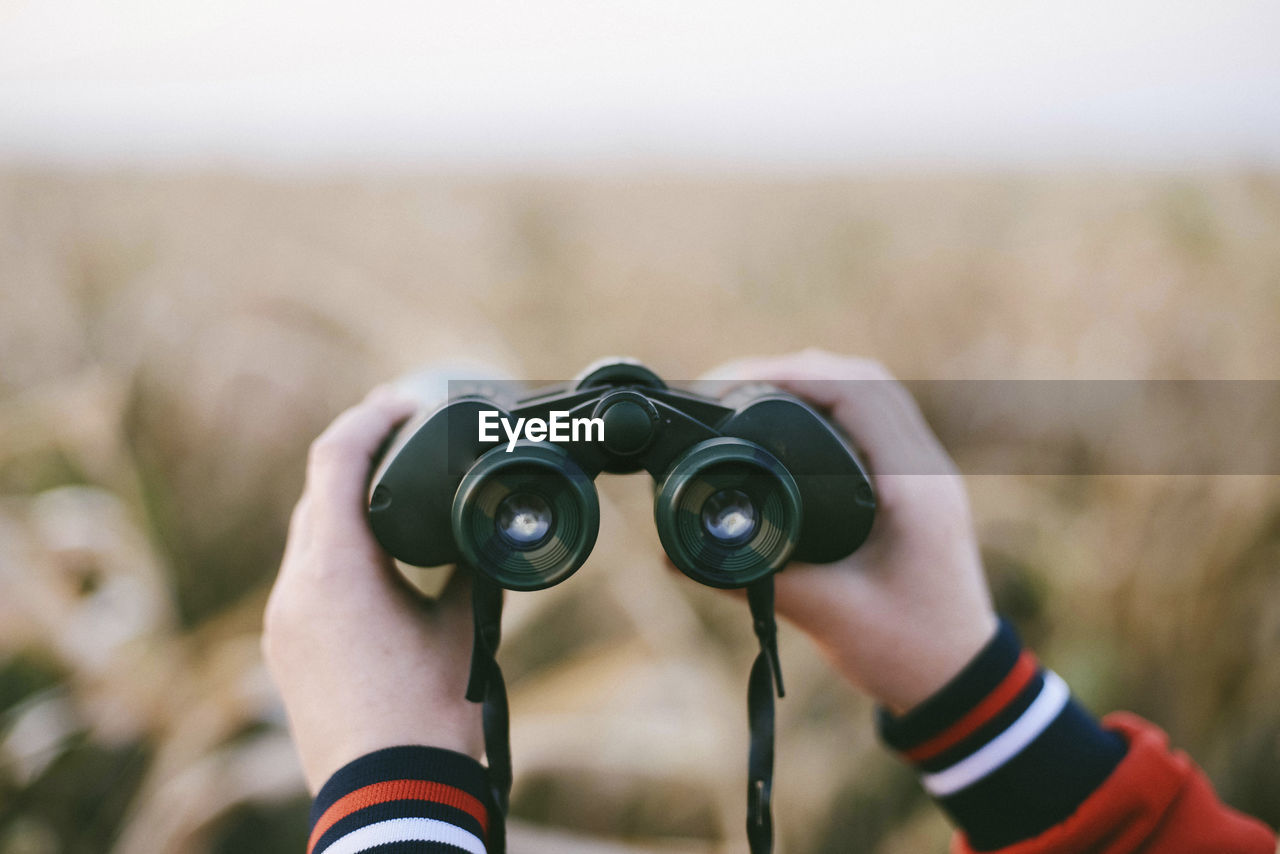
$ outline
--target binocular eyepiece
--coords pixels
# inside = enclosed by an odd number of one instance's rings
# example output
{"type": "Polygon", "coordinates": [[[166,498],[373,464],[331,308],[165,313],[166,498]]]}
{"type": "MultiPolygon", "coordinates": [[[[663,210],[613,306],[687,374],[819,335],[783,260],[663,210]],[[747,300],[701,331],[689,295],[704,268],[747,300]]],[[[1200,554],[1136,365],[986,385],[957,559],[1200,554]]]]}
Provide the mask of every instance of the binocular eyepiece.
{"type": "Polygon", "coordinates": [[[368,514],[375,535],[391,555],[412,565],[433,566],[462,561],[509,590],[537,590],[560,583],[584,564],[596,541],[600,514],[594,479],[600,473],[648,472],[655,481],[654,516],[659,539],[671,561],[689,577],[713,587],[740,588],[783,568],[790,559],[824,562],[844,557],[859,546],[870,530],[876,504],[866,473],[847,443],[820,415],[796,398],[770,389],[730,403],[669,387],[651,370],[630,362],[608,362],[570,385],[521,394],[495,384],[460,389],[438,408],[402,428],[374,475],[368,514]]]}
{"type": "Polygon", "coordinates": [[[774,456],[755,444],[735,437],[718,437],[698,443],[675,462],[656,487],[655,520],[661,543],[674,564],[693,579],[715,587],[741,587],[782,568],[794,551],[801,529],[801,498],[794,478],[774,456]]]}
{"type": "Polygon", "coordinates": [[[535,591],[558,583],[582,566],[596,541],[599,523],[599,501],[592,481],[564,450],[552,445],[523,444],[509,452],[499,447],[485,453],[463,478],[453,498],[451,514],[452,534],[463,560],[507,589],[535,591]]]}

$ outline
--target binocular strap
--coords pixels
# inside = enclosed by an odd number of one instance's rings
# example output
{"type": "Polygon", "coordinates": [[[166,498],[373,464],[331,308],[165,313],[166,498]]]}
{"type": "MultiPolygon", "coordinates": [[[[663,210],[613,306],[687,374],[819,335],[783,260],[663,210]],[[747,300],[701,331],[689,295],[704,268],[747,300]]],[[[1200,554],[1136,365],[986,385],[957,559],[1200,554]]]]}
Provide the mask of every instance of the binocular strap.
{"type": "Polygon", "coordinates": [[[483,732],[491,798],[501,819],[490,823],[487,849],[491,854],[505,854],[505,823],[513,777],[509,737],[509,711],[506,687],[496,656],[500,642],[503,590],[481,573],[472,571],[473,640],[470,675],[466,693],[466,700],[482,703],[483,732]]]}
{"type": "MultiPolygon", "coordinates": [[[[754,628],[761,647],[751,670],[748,688],[748,711],[750,734],[747,826],[750,854],[771,854],[773,845],[771,806],[775,720],[774,696],[784,696],[777,641],[773,581],[772,575],[749,585],[747,592],[754,628]]],[[[503,590],[481,573],[472,573],[474,633],[470,676],[466,696],[469,701],[483,703],[483,728],[491,797],[503,820],[507,814],[513,777],[509,738],[509,710],[505,684],[495,656],[500,642],[503,590]]],[[[495,821],[490,827],[489,851],[493,854],[505,854],[505,821],[495,821]]]]}
{"type": "Polygon", "coordinates": [[[781,698],[785,693],[782,679],[777,640],[777,627],[774,609],[774,583],[771,575],[754,582],[746,589],[755,632],[760,644],[760,651],[752,666],[748,687],[748,711],[750,735],[748,770],[748,788],[747,833],[751,854],[771,854],[773,843],[771,802],[774,754],[775,715],[774,694],[781,698]]]}

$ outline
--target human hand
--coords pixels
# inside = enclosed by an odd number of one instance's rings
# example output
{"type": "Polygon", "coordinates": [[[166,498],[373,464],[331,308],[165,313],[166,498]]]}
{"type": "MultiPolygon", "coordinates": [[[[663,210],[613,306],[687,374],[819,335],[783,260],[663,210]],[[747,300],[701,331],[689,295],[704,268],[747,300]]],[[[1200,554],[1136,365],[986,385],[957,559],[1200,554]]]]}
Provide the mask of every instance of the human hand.
{"type": "Polygon", "coordinates": [[[414,412],[415,402],[379,388],[361,403],[340,415],[310,447],[305,490],[293,513],[283,560],[264,615],[263,654],[281,694],[308,785],[313,795],[330,775],[348,762],[377,749],[401,745],[428,745],[480,756],[483,744],[479,706],[465,701],[472,631],[469,577],[457,571],[437,601],[423,600],[404,583],[368,528],[365,513],[366,490],[374,454],[391,430],[414,412]]]}
{"type": "Polygon", "coordinates": [[[899,715],[933,694],[962,669],[995,633],[997,621],[985,580],[962,478],[906,390],[879,363],[812,350],[786,356],[738,360],[711,372],[716,380],[768,382],[809,402],[840,425],[858,448],[872,476],[878,499],[877,516],[867,541],[848,559],[825,565],[794,564],[775,576],[776,610],[809,634],[845,677],[899,715]]]}

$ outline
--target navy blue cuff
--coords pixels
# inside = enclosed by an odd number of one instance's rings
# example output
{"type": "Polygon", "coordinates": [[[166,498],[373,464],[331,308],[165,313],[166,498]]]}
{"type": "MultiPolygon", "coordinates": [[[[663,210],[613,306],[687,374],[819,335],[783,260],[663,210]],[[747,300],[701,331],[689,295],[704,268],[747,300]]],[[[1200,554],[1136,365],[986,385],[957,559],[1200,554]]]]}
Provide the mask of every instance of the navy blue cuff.
{"type": "Polygon", "coordinates": [[[924,786],[966,835],[969,845],[977,851],[995,850],[1038,835],[1066,819],[1103,782],[1124,756],[1128,746],[1120,736],[1106,731],[1070,695],[1069,689],[1057,675],[1044,669],[1022,645],[1012,627],[1003,620],[995,635],[965,668],[933,696],[900,717],[878,708],[876,721],[883,740],[920,771],[924,786]]]}
{"type": "Polygon", "coordinates": [[[454,854],[488,845],[489,836],[500,832],[501,814],[493,807],[486,769],[472,757],[445,749],[421,746],[403,746],[378,750],[346,764],[329,778],[312,803],[309,854],[319,854],[339,840],[356,834],[365,846],[393,852],[400,849],[454,854]]]}

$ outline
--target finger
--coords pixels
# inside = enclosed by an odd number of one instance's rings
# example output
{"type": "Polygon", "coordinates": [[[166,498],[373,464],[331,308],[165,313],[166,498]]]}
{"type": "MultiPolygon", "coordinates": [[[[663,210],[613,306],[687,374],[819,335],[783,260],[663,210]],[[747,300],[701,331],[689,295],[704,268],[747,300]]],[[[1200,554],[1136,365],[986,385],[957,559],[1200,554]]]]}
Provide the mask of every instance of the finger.
{"type": "Polygon", "coordinates": [[[305,492],[296,504],[291,514],[281,567],[282,572],[291,562],[290,558],[298,550],[302,548],[310,532],[309,517],[309,503],[305,492]]]}
{"type": "Polygon", "coordinates": [[[813,350],[781,357],[746,359],[731,364],[741,378],[771,383],[807,401],[830,414],[849,434],[854,443],[864,452],[868,465],[880,474],[928,473],[943,474],[951,473],[953,466],[907,389],[883,366],[872,360],[846,357],[813,350]]]}
{"type": "Polygon", "coordinates": [[[775,592],[775,604],[778,614],[810,632],[824,633],[833,627],[826,623],[843,620],[862,612],[859,606],[865,584],[863,575],[841,564],[831,565],[792,564],[774,576],[775,592]]]}
{"type": "Polygon", "coordinates": [[[762,356],[742,358],[718,366],[710,373],[714,376],[741,381],[762,381],[771,382],[776,379],[793,380],[891,380],[892,376],[882,364],[870,359],[838,355],[815,349],[776,356],[762,356]]]}
{"type": "Polygon", "coordinates": [[[309,531],[309,504],[305,490],[295,506],[291,514],[288,529],[288,536],[290,540],[304,537],[309,531]]]}
{"type": "Polygon", "coordinates": [[[741,358],[720,364],[705,372],[696,379],[700,382],[724,382],[731,383],[752,380],[758,371],[761,363],[768,361],[764,358],[741,358]]]}
{"type": "Polygon", "coordinates": [[[341,414],[313,443],[309,453],[306,490],[310,517],[327,525],[343,524],[354,519],[363,522],[365,492],[374,455],[390,432],[413,413],[416,404],[387,390],[374,390],[364,401],[341,414]]]}
{"type": "Polygon", "coordinates": [[[878,474],[950,474],[952,463],[914,401],[900,384],[893,380],[843,381],[779,378],[770,380],[776,385],[827,410],[832,418],[842,427],[867,458],[866,462],[878,474]]]}
{"type": "Polygon", "coordinates": [[[756,383],[776,385],[805,398],[817,408],[830,411],[839,403],[841,394],[840,382],[891,380],[891,375],[879,364],[871,360],[839,356],[815,349],[780,356],[748,357],[734,360],[715,367],[699,379],[716,389],[713,393],[721,395],[741,386],[756,383]],[[804,384],[802,396],[798,390],[804,384]]]}

